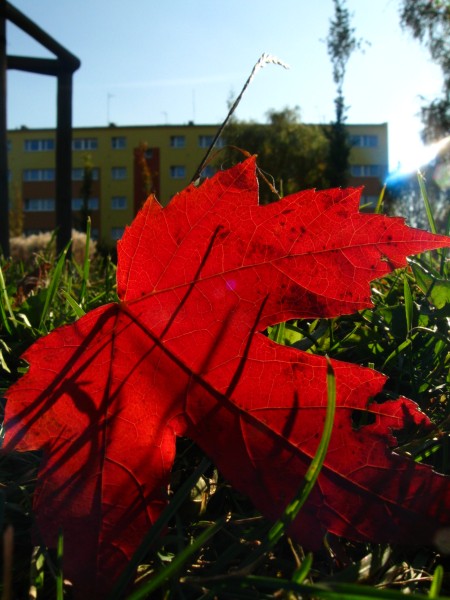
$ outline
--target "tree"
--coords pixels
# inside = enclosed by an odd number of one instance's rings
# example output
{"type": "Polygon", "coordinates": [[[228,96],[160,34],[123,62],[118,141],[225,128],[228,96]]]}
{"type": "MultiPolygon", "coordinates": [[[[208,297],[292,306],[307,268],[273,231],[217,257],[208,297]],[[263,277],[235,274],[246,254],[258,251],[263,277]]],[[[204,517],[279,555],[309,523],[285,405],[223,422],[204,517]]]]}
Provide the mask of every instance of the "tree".
{"type": "Polygon", "coordinates": [[[136,155],[136,160],[138,165],[139,173],[141,181],[141,203],[143,204],[146,198],[154,191],[153,188],[152,176],[148,162],[146,157],[149,147],[147,142],[141,141],[139,144],[138,149],[136,155]]]}
{"type": "MultiPolygon", "coordinates": [[[[231,121],[227,127],[226,138],[228,146],[225,151],[227,160],[234,158],[233,146],[258,156],[258,166],[282,196],[304,189],[316,187],[320,188],[327,187],[325,175],[327,148],[327,141],[321,126],[301,124],[299,108],[286,108],[281,111],[270,110],[267,114],[267,123],[263,124],[240,121],[231,121]]],[[[261,184],[260,189],[261,201],[266,202],[276,199],[268,185],[261,184]]]]}
{"type": "Polygon", "coordinates": [[[80,190],[81,197],[83,202],[79,213],[79,222],[78,224],[81,231],[86,231],[88,220],[90,218],[89,201],[92,192],[93,178],[93,167],[91,155],[87,154],[84,156],[83,181],[80,190]]]}
{"type": "Polygon", "coordinates": [[[21,187],[14,182],[11,187],[12,207],[9,211],[9,233],[10,237],[14,237],[22,235],[24,231],[24,210],[23,201],[21,193],[21,187]]]}
{"type": "Polygon", "coordinates": [[[349,137],[345,127],[345,109],[344,100],[342,96],[338,96],[335,100],[336,120],[327,127],[323,128],[325,135],[329,142],[326,163],[326,168],[325,175],[331,187],[343,187],[347,186],[349,177],[349,160],[351,148],[349,137]]]}
{"type": "Polygon", "coordinates": [[[345,5],[345,0],[334,0],[334,19],[330,20],[330,27],[327,39],[327,50],[333,67],[333,79],[337,89],[337,95],[335,99],[335,121],[325,128],[324,132],[329,141],[326,175],[330,186],[344,186],[348,184],[350,145],[349,137],[345,128],[346,112],[343,91],[343,87],[347,64],[351,54],[361,46],[361,41],[354,36],[355,29],[350,26],[350,15],[345,5]]]}
{"type": "Polygon", "coordinates": [[[422,134],[424,141],[429,142],[436,141],[450,134],[450,0],[401,0],[400,11],[401,25],[411,31],[412,35],[427,47],[434,62],[438,64],[442,71],[443,77],[443,85],[442,96],[433,100],[427,105],[422,105],[421,116],[424,127],[422,134]]]}

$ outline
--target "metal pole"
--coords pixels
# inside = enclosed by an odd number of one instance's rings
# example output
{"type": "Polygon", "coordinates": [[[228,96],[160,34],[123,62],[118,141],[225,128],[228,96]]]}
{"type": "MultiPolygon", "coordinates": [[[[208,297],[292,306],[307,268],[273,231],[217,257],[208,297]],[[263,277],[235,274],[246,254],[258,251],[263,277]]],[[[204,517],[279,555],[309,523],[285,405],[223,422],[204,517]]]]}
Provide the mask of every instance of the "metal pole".
{"type": "Polygon", "coordinates": [[[8,198],[6,119],[6,68],[13,68],[38,73],[55,75],[57,79],[57,117],[56,140],[56,178],[55,187],[57,234],[57,249],[60,253],[71,240],[72,216],[71,203],[72,125],[72,74],[81,64],[78,58],[69,52],[32,21],[5,0],[0,0],[0,39],[0,77],[1,81],[0,100],[3,104],[0,111],[0,240],[4,253],[9,253],[8,221],[8,198]],[[54,59],[38,59],[30,57],[6,56],[6,46],[5,23],[7,19],[13,23],[58,57],[54,59]],[[5,184],[6,194],[2,191],[5,184]]]}
{"type": "Polygon", "coordinates": [[[57,249],[60,253],[70,241],[72,225],[71,193],[72,137],[72,74],[62,71],[57,77],[57,120],[56,143],[56,220],[58,228],[57,233],[57,249]]]}
{"type": "Polygon", "coordinates": [[[7,145],[7,123],[6,100],[6,88],[7,84],[6,79],[7,62],[6,53],[6,7],[5,0],[0,0],[0,249],[7,258],[10,252],[9,237],[9,193],[7,145]]]}
{"type": "Polygon", "coordinates": [[[73,72],[80,67],[80,60],[60,44],[30,19],[5,0],[1,0],[5,7],[5,17],[47,49],[54,54],[63,62],[67,69],[73,72]]]}

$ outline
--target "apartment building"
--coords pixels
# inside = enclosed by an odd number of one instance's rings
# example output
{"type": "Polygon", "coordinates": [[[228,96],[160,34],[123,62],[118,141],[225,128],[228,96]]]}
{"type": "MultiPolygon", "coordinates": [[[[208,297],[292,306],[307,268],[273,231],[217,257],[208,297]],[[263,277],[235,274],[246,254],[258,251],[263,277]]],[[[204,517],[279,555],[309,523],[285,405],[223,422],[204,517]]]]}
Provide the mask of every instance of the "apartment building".
{"type": "MultiPolygon", "coordinates": [[[[88,211],[91,216],[93,237],[111,245],[122,236],[125,226],[131,222],[148,194],[152,191],[164,206],[174,195],[188,185],[218,129],[218,125],[189,125],[119,126],[80,128],[73,129],[72,154],[72,207],[75,227],[81,222],[81,216],[86,197],[88,211]],[[86,170],[91,173],[86,179],[86,170]]],[[[23,128],[8,131],[8,161],[10,192],[10,203],[13,214],[20,214],[20,227],[25,234],[54,229],[56,225],[55,218],[55,131],[51,129],[34,129],[23,128]]],[[[347,125],[352,142],[351,163],[351,185],[365,185],[364,202],[375,203],[387,173],[387,124],[376,125],[347,125]]],[[[209,165],[201,175],[210,176],[215,170],[209,165]]]]}
{"type": "Polygon", "coordinates": [[[388,174],[388,130],[387,123],[381,124],[354,124],[346,126],[349,132],[351,145],[350,162],[350,186],[364,186],[361,204],[375,207],[388,174]]]}

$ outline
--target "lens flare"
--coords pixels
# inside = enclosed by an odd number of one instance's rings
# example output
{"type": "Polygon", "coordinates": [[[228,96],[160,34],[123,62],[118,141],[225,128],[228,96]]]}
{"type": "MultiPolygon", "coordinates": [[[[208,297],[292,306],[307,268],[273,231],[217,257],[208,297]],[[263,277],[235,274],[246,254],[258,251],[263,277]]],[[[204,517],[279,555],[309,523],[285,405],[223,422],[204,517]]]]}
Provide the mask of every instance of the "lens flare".
{"type": "Polygon", "coordinates": [[[423,146],[414,152],[410,157],[406,157],[399,163],[398,167],[387,176],[386,183],[387,185],[395,183],[400,180],[423,169],[427,165],[431,166],[435,163],[432,176],[434,181],[439,187],[443,191],[450,189],[450,136],[446,136],[437,142],[423,146]]]}

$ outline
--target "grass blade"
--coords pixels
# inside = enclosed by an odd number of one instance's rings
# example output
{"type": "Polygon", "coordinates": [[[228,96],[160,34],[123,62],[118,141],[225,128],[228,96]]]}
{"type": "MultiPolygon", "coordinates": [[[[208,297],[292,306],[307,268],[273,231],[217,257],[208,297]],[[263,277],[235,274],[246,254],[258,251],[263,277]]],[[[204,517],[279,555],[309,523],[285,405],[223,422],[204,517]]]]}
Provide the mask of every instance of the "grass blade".
{"type": "Polygon", "coordinates": [[[42,311],[40,320],[39,329],[42,330],[55,297],[58,289],[59,284],[62,274],[65,263],[67,253],[72,242],[70,241],[61,254],[58,260],[56,265],[48,288],[44,306],[42,311]]]}
{"type": "Polygon", "coordinates": [[[438,598],[440,593],[443,581],[444,575],[444,570],[442,565],[438,565],[434,571],[433,578],[428,597],[433,599],[438,598]]]}
{"type": "Polygon", "coordinates": [[[56,562],[57,560],[56,571],[56,600],[64,600],[64,588],[63,565],[63,552],[64,548],[63,541],[63,534],[61,530],[58,536],[57,547],[56,562]]]}
{"type": "Polygon", "coordinates": [[[412,339],[408,338],[403,342],[398,346],[398,347],[393,350],[385,360],[380,369],[382,372],[391,361],[396,358],[407,348],[411,345],[411,340],[412,339]]]}
{"type": "Polygon", "coordinates": [[[404,281],[404,301],[406,324],[408,334],[411,330],[413,325],[413,301],[411,291],[406,273],[405,272],[404,281]]]}
{"type": "Polygon", "coordinates": [[[327,356],[327,375],[326,379],[327,387],[327,407],[325,420],[321,438],[317,450],[305,475],[298,491],[294,499],[288,504],[280,518],[275,522],[269,530],[264,541],[259,548],[249,555],[247,559],[243,562],[242,567],[246,567],[258,560],[272,548],[273,548],[285,533],[290,524],[295,520],[306,501],[316,482],[324,462],[331,437],[336,409],[336,386],[334,370],[330,361],[327,356]]]}
{"type": "Polygon", "coordinates": [[[158,573],[150,580],[145,583],[137,590],[128,596],[126,600],[139,600],[150,597],[148,595],[156,590],[166,581],[170,578],[175,576],[176,574],[190,558],[193,555],[212,537],[216,534],[219,529],[223,526],[226,518],[220,518],[214,524],[204,531],[188,546],[179,554],[177,555],[169,565],[158,573]]]}
{"type": "Polygon", "coordinates": [[[425,178],[419,170],[418,175],[418,181],[421,194],[424,204],[428,220],[430,227],[432,233],[436,234],[437,232],[436,225],[434,219],[425,184],[425,178]]]}
{"type": "MultiPolygon", "coordinates": [[[[304,595],[303,597],[320,598],[332,600],[370,600],[374,599],[385,600],[405,600],[405,592],[389,589],[382,589],[359,584],[349,583],[340,583],[331,581],[326,583],[310,584],[297,583],[297,582],[279,578],[253,575],[250,575],[245,578],[246,583],[257,586],[259,590],[266,589],[298,592],[304,595]]],[[[414,599],[421,600],[427,600],[430,596],[421,594],[414,594],[414,599]]],[[[434,600],[450,600],[447,596],[434,596],[434,600]]]]}
{"type": "Polygon", "coordinates": [[[273,547],[284,534],[287,528],[295,519],[306,501],[316,482],[325,459],[331,437],[333,427],[336,405],[336,387],[335,376],[331,361],[327,358],[327,396],[328,398],[326,416],[322,436],[315,455],[305,475],[301,486],[295,498],[286,508],[282,516],[272,527],[269,532],[268,537],[269,547],[273,547]]]}
{"type": "Polygon", "coordinates": [[[285,322],[280,322],[271,328],[269,335],[269,338],[279,344],[283,344],[285,336],[285,332],[286,326],[285,322]]]}
{"type": "Polygon", "coordinates": [[[80,318],[86,314],[82,307],[76,301],[66,290],[62,289],[61,293],[74,312],[77,318],[80,318]]]}
{"type": "Polygon", "coordinates": [[[10,326],[9,319],[16,327],[16,320],[10,303],[8,294],[3,274],[2,268],[0,266],[0,312],[1,322],[4,326],[7,332],[10,334],[13,332],[10,326]]]}
{"type": "Polygon", "coordinates": [[[246,90],[253,80],[257,72],[267,64],[275,64],[281,66],[286,69],[289,69],[288,65],[276,57],[266,53],[263,53],[254,66],[250,74],[241,91],[230,107],[227,116],[219,128],[214,137],[205,155],[193,176],[191,180],[191,183],[195,182],[200,176],[203,169],[207,163],[216,143],[233,114],[240,102],[246,90]]]}
{"type": "Polygon", "coordinates": [[[136,551],[117,583],[113,591],[109,597],[109,600],[121,600],[126,589],[133,580],[137,568],[142,561],[149,550],[163,532],[169,522],[177,512],[183,503],[189,496],[191,491],[195,484],[210,464],[209,460],[205,458],[201,462],[191,475],[181,486],[164,510],[159,518],[144,538],[140,546],[136,551]]]}
{"type": "Polygon", "coordinates": [[[375,210],[375,214],[382,214],[382,213],[384,198],[386,190],[386,184],[385,184],[382,189],[379,196],[375,210]]]}
{"type": "Polygon", "coordinates": [[[82,274],[82,278],[80,294],[80,298],[79,302],[82,307],[85,303],[86,293],[90,270],[90,250],[91,228],[91,220],[88,216],[86,227],[86,240],[84,261],[83,265],[82,274]]]}
{"type": "Polygon", "coordinates": [[[303,583],[306,578],[309,574],[313,563],[313,553],[308,553],[299,568],[295,570],[292,577],[292,581],[299,584],[303,583]]]}

